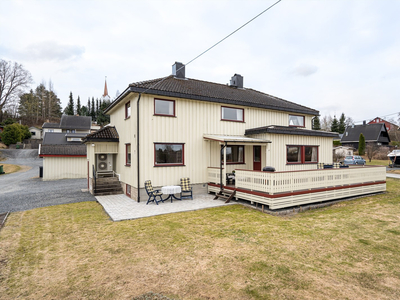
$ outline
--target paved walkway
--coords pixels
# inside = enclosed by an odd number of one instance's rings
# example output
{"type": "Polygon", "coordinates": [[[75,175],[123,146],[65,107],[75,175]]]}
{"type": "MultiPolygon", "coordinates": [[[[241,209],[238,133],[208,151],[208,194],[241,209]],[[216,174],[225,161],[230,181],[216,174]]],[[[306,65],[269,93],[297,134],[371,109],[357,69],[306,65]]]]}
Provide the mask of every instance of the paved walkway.
{"type": "Polygon", "coordinates": [[[106,212],[113,221],[117,221],[133,219],[180,212],[197,210],[215,207],[236,204],[234,203],[225,204],[222,200],[212,200],[216,196],[207,194],[194,195],[194,200],[191,199],[175,200],[171,204],[170,200],[163,202],[165,203],[160,202],[158,206],[153,202],[146,205],[147,199],[143,200],[139,203],[123,194],[118,195],[104,196],[96,196],[97,201],[102,205],[106,212]]]}
{"type": "Polygon", "coordinates": [[[400,179],[400,174],[390,173],[386,173],[386,177],[395,178],[400,179]]]}

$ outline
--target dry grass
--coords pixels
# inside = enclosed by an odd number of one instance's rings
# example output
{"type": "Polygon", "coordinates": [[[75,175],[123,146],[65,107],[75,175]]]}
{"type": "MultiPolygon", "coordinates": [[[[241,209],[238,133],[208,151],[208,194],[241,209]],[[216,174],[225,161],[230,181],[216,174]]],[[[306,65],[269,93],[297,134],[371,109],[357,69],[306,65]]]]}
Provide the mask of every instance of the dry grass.
{"type": "Polygon", "coordinates": [[[306,212],[289,217],[276,217],[237,205],[191,212],[179,213],[129,221],[111,222],[98,203],[92,202],[55,206],[11,214],[0,234],[0,299],[130,299],[149,292],[159,293],[174,299],[400,299],[400,186],[398,180],[388,178],[388,193],[341,203],[331,207],[306,212]]]}
{"type": "Polygon", "coordinates": [[[376,165],[387,166],[389,165],[389,161],[388,159],[384,160],[380,160],[372,159],[370,163],[369,161],[370,160],[366,157],[363,158],[366,160],[366,165],[376,165]]]}
{"type": "Polygon", "coordinates": [[[7,149],[7,147],[4,143],[0,142],[0,149],[7,149]]]}
{"type": "Polygon", "coordinates": [[[3,171],[6,173],[2,176],[12,173],[22,171],[26,171],[30,169],[30,167],[24,166],[15,165],[9,164],[1,164],[0,162],[0,165],[3,165],[3,171]]]}

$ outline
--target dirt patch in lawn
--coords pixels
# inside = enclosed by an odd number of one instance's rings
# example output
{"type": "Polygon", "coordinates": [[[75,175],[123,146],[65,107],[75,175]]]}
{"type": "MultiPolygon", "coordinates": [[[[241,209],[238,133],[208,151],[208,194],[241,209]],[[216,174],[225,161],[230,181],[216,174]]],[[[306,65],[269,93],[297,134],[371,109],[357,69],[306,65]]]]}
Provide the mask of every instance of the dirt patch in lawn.
{"type": "Polygon", "coordinates": [[[310,211],[292,216],[276,217],[238,205],[117,222],[111,222],[99,204],[94,202],[86,202],[42,208],[11,214],[0,233],[0,295],[7,299],[20,298],[43,299],[131,299],[153,293],[176,299],[400,299],[400,253],[397,248],[400,243],[400,188],[396,180],[388,178],[387,183],[387,193],[346,202],[327,208],[310,211]]]}
{"type": "Polygon", "coordinates": [[[2,164],[0,162],[0,165],[3,165],[3,171],[6,173],[2,175],[4,175],[17,172],[25,172],[31,169],[32,169],[32,167],[23,165],[4,164],[2,164]]]}

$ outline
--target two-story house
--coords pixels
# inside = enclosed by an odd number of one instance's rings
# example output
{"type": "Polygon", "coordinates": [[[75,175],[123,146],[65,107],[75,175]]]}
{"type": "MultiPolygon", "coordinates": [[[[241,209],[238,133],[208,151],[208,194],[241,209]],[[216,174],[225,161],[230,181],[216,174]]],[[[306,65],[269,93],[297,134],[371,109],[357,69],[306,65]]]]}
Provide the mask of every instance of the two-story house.
{"type": "MultiPolygon", "coordinates": [[[[303,171],[317,171],[318,163],[332,163],[332,140],[338,134],[312,130],[312,118],[318,115],[319,111],[243,86],[243,76],[235,74],[227,85],[187,78],[184,65],[177,63],[173,66],[173,74],[167,77],[130,84],[122,94],[110,104],[106,111],[111,117],[111,125],[87,136],[84,141],[87,145],[89,189],[93,190],[93,177],[97,170],[114,172],[118,177],[127,195],[138,201],[144,197],[144,180],[151,180],[154,186],[178,185],[181,177],[189,177],[198,190],[206,187],[210,191],[216,191],[218,185],[225,181],[225,174],[236,170],[237,182],[256,181],[267,183],[279,181],[253,177],[268,175],[260,170],[267,165],[276,169],[275,176],[303,171]]],[[[315,179],[304,173],[304,178],[297,181],[297,185],[310,181],[305,189],[310,190],[324,180],[322,175],[318,175],[315,179]]],[[[324,188],[333,183],[331,177],[325,177],[331,184],[323,183],[324,188]]],[[[280,183],[288,182],[293,179],[281,179],[280,183]]],[[[325,196],[315,202],[330,198],[325,196]]],[[[383,188],[381,179],[379,189],[383,188]]],[[[340,177],[331,175],[334,179],[340,177]]],[[[343,187],[343,180],[339,189],[343,187]]]]}

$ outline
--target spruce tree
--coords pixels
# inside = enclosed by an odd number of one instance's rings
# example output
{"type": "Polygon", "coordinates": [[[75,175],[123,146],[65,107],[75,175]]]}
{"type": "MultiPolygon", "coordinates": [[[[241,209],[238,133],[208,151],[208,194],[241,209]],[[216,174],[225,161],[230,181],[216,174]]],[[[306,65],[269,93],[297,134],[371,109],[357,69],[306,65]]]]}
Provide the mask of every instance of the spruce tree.
{"type": "Polygon", "coordinates": [[[76,111],[77,115],[81,116],[82,114],[81,108],[80,97],[78,96],[77,100],[76,111]]]}
{"type": "Polygon", "coordinates": [[[90,116],[91,108],[90,97],[88,97],[87,107],[87,111],[86,116],[90,116]]]}
{"type": "Polygon", "coordinates": [[[359,145],[358,149],[359,155],[363,155],[365,154],[365,150],[366,144],[364,135],[361,133],[359,137],[359,145]]]}
{"type": "Polygon", "coordinates": [[[346,119],[344,113],[342,113],[339,121],[338,131],[341,135],[342,134],[345,132],[346,126],[346,119]]]}
{"type": "Polygon", "coordinates": [[[315,130],[321,130],[320,120],[318,116],[317,116],[313,118],[312,129],[315,130]]]}
{"type": "Polygon", "coordinates": [[[74,102],[72,92],[70,92],[69,98],[69,102],[65,110],[65,113],[68,115],[74,115],[74,102]]]}
{"type": "Polygon", "coordinates": [[[91,105],[90,116],[92,117],[92,121],[95,121],[96,120],[95,107],[94,97],[92,97],[91,105]]]}
{"type": "Polygon", "coordinates": [[[337,116],[334,116],[331,126],[331,132],[339,132],[339,123],[336,117],[337,116]]]}

